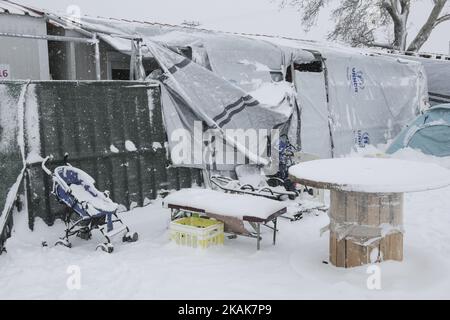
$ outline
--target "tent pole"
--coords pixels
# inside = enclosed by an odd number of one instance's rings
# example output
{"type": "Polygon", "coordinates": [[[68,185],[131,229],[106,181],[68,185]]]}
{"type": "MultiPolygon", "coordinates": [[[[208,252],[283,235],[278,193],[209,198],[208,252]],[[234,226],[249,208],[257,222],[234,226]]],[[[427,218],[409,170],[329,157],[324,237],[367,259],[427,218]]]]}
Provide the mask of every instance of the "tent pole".
{"type": "Polygon", "coordinates": [[[101,80],[101,66],[100,51],[100,47],[98,39],[97,34],[94,34],[93,39],[95,42],[95,58],[96,76],[96,80],[99,81],[101,80]]]}
{"type": "Polygon", "coordinates": [[[51,20],[55,21],[59,24],[61,24],[89,38],[93,38],[94,34],[94,33],[88,31],[76,25],[74,22],[61,19],[61,18],[51,13],[47,12],[43,15],[45,16],[47,20],[51,20]]]}
{"type": "Polygon", "coordinates": [[[10,33],[6,33],[0,32],[0,37],[22,38],[26,39],[39,40],[53,41],[64,42],[77,42],[81,43],[94,44],[94,40],[92,39],[81,38],[75,37],[60,36],[48,35],[30,35],[22,34],[10,33]]]}
{"type": "Polygon", "coordinates": [[[136,49],[135,44],[133,40],[131,40],[131,48],[130,67],[130,79],[131,81],[135,80],[136,62],[136,49]]]}
{"type": "Polygon", "coordinates": [[[295,71],[294,67],[295,68],[293,60],[292,59],[291,66],[291,77],[293,85],[297,93],[297,86],[295,80],[295,71]]]}
{"type": "Polygon", "coordinates": [[[145,69],[143,63],[143,58],[142,49],[141,40],[136,40],[137,44],[137,62],[138,74],[139,80],[144,81],[146,77],[146,74],[145,69]]]}
{"type": "Polygon", "coordinates": [[[330,141],[331,157],[334,158],[335,156],[335,148],[333,130],[333,121],[332,117],[330,101],[329,78],[328,70],[325,58],[321,57],[322,62],[324,70],[325,85],[327,102],[328,114],[328,122],[330,141]]]}

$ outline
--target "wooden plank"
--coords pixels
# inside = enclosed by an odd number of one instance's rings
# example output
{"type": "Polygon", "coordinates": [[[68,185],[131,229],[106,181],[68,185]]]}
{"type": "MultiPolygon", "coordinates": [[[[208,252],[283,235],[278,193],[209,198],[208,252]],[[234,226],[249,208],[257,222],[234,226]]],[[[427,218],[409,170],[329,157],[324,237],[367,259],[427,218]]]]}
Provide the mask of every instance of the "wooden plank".
{"type": "Polygon", "coordinates": [[[380,256],[380,262],[386,261],[390,260],[390,242],[388,237],[384,237],[386,238],[381,239],[379,244],[380,256]]]}
{"type": "Polygon", "coordinates": [[[346,268],[350,268],[357,267],[361,266],[363,264],[362,259],[362,251],[363,251],[361,246],[356,244],[350,240],[346,240],[346,268]]]}
{"type": "MultiPolygon", "coordinates": [[[[346,244],[346,240],[340,240],[342,241],[337,240],[336,243],[336,266],[339,267],[345,268],[346,266],[346,259],[347,253],[346,244]]],[[[337,235],[336,238],[338,239],[337,235]]]]}
{"type": "Polygon", "coordinates": [[[357,223],[359,222],[360,210],[359,205],[361,202],[360,196],[361,198],[362,194],[350,192],[345,192],[345,212],[346,212],[344,221],[346,222],[353,223],[357,223]]]}
{"type": "Polygon", "coordinates": [[[390,204],[389,195],[380,195],[379,199],[380,205],[380,218],[379,225],[387,223],[390,224],[391,222],[390,204]]]}
{"type": "Polygon", "coordinates": [[[386,261],[390,260],[397,261],[403,261],[403,234],[399,233],[395,233],[395,234],[388,235],[384,240],[385,245],[384,250],[384,260],[386,261]]]}
{"type": "Polygon", "coordinates": [[[336,190],[331,190],[331,198],[332,196],[331,203],[330,214],[333,219],[339,222],[345,221],[346,213],[346,194],[345,192],[335,191],[336,190]]]}
{"type": "Polygon", "coordinates": [[[331,218],[335,219],[338,211],[338,192],[333,190],[331,190],[330,193],[330,208],[329,210],[331,218]]]}
{"type": "Polygon", "coordinates": [[[396,233],[390,236],[391,246],[391,254],[392,260],[402,262],[404,257],[403,252],[403,246],[404,248],[403,241],[403,234],[401,233],[396,233]]]}
{"type": "Polygon", "coordinates": [[[399,226],[403,225],[403,204],[404,198],[403,194],[394,194],[390,196],[390,200],[391,214],[393,220],[392,223],[395,226],[399,226]]]}
{"type": "Polygon", "coordinates": [[[403,233],[396,233],[387,236],[380,241],[380,250],[383,255],[383,261],[387,261],[391,260],[396,261],[403,261],[403,233]]]}
{"type": "Polygon", "coordinates": [[[379,204],[380,204],[379,196],[375,194],[369,194],[367,200],[367,207],[368,211],[367,212],[368,220],[368,225],[373,226],[379,226],[380,222],[380,208],[379,204]]]}
{"type": "Polygon", "coordinates": [[[374,246],[363,246],[359,244],[355,243],[350,240],[347,240],[347,261],[346,268],[359,267],[371,263],[370,258],[370,253],[376,246],[378,249],[378,245],[374,246]]]}
{"type": "Polygon", "coordinates": [[[336,236],[334,232],[330,231],[330,262],[333,266],[337,266],[337,240],[336,236]]]}

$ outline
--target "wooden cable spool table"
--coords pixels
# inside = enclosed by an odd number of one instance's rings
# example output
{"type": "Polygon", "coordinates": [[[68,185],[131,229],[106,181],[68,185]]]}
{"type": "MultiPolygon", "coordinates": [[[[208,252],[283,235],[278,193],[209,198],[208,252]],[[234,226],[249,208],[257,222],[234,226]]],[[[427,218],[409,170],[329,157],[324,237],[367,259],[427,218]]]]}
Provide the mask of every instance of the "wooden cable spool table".
{"type": "Polygon", "coordinates": [[[311,187],[331,190],[330,209],[330,261],[335,267],[350,268],[388,260],[403,261],[403,221],[404,193],[425,191],[443,188],[450,185],[450,171],[435,164],[380,158],[342,158],[307,162],[290,168],[289,172],[292,181],[311,187]]]}

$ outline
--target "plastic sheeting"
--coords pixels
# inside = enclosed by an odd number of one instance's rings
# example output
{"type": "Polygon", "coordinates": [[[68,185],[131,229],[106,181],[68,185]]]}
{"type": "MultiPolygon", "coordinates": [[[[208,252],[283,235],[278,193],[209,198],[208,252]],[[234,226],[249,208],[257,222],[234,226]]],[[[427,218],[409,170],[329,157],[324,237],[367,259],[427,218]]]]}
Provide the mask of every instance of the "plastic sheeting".
{"type": "Polygon", "coordinates": [[[255,164],[266,165],[270,163],[270,156],[267,160],[267,146],[273,130],[281,127],[289,121],[293,110],[288,114],[283,113],[262,104],[244,91],[219,77],[214,73],[163,47],[153,44],[148,44],[148,48],[167,72],[160,79],[163,84],[162,97],[165,123],[169,136],[169,142],[172,152],[172,161],[179,165],[199,167],[210,165],[216,170],[232,170],[237,165],[249,162],[255,164]],[[213,156],[208,160],[204,155],[205,134],[209,129],[212,135],[208,144],[212,149],[213,156]],[[246,144],[244,133],[253,132],[258,141],[257,145],[246,144]],[[241,163],[233,155],[233,160],[229,162],[228,153],[234,154],[234,149],[244,155],[241,163]],[[217,147],[214,143],[221,139],[225,142],[217,147]],[[175,154],[181,143],[185,145],[180,147],[180,153],[175,154]],[[229,146],[233,149],[222,149],[229,146]]]}
{"type": "Polygon", "coordinates": [[[446,60],[441,60],[430,58],[425,58],[410,56],[400,56],[404,59],[415,61],[421,63],[424,67],[426,71],[428,78],[428,85],[431,105],[436,105],[444,103],[450,103],[450,61],[446,60]]]}
{"type": "Polygon", "coordinates": [[[325,76],[323,72],[296,72],[296,83],[298,88],[298,97],[301,108],[301,143],[303,152],[313,154],[325,159],[332,157],[332,149],[328,106],[327,101],[327,95],[325,81],[325,76]]]}
{"type": "Polygon", "coordinates": [[[99,37],[121,52],[130,53],[130,40],[119,37],[138,37],[142,39],[142,53],[144,58],[156,58],[165,74],[160,79],[163,85],[162,97],[165,123],[169,134],[169,145],[172,152],[177,152],[182,133],[180,129],[185,129],[184,137],[191,141],[191,155],[172,157],[173,164],[191,167],[206,167],[211,165],[218,170],[233,170],[235,165],[253,163],[267,165],[274,164],[271,168],[277,167],[276,151],[272,153],[267,149],[272,134],[271,130],[280,129],[287,131],[294,137],[293,141],[299,141],[299,112],[292,86],[283,82],[287,67],[295,61],[307,63],[316,59],[311,53],[300,49],[274,45],[266,41],[253,39],[226,34],[172,26],[119,21],[97,18],[82,17],[81,24],[83,28],[100,33],[99,37]],[[205,133],[200,138],[194,131],[196,122],[200,122],[203,129],[215,129],[218,134],[206,140],[226,141],[226,147],[222,150],[205,141],[205,133]],[[258,136],[258,142],[244,145],[228,135],[226,131],[232,129],[245,133],[252,129],[258,136]],[[232,166],[227,155],[235,154],[236,160],[232,166]],[[261,97],[266,101],[259,101],[252,96],[252,92],[261,97]],[[204,151],[199,155],[197,150],[200,146],[204,151]],[[246,160],[242,161],[242,153],[246,160]],[[177,140],[172,139],[175,134],[177,140]]]}
{"type": "Polygon", "coordinates": [[[334,156],[347,155],[354,147],[364,147],[370,144],[375,145],[383,143],[396,136],[426,105],[427,90],[425,73],[422,67],[416,63],[398,59],[398,60],[379,56],[373,57],[361,55],[348,55],[326,52],[326,65],[328,72],[330,108],[334,149],[334,156]]]}
{"type": "Polygon", "coordinates": [[[348,48],[330,44],[257,36],[277,45],[294,47],[310,51],[323,58],[325,71],[314,75],[296,71],[297,88],[298,96],[302,111],[302,146],[305,152],[314,153],[323,157],[339,157],[349,154],[352,150],[370,145],[384,144],[395,137],[408,123],[429,106],[427,76],[424,68],[420,63],[391,56],[384,56],[367,50],[348,48]],[[326,88],[325,95],[322,87],[326,88]]]}
{"type": "MultiPolygon", "coordinates": [[[[302,64],[313,62],[322,56],[326,68],[323,81],[316,75],[307,73],[296,76],[298,96],[294,97],[287,89],[284,94],[284,107],[262,103],[250,114],[248,110],[234,115],[236,120],[230,123],[230,127],[245,129],[250,127],[271,129],[274,125],[280,125],[280,119],[269,120],[271,112],[283,110],[286,117],[284,124],[289,124],[288,133],[302,142],[303,151],[326,157],[338,157],[350,153],[353,149],[371,144],[382,144],[396,136],[419,112],[428,106],[427,79],[422,65],[416,62],[378,55],[365,51],[296,40],[243,36],[191,28],[107,19],[83,17],[80,24],[83,28],[100,33],[100,37],[116,49],[125,53],[130,53],[130,37],[142,37],[144,45],[160,47],[177,55],[170,58],[182,65],[181,71],[162,82],[166,87],[163,93],[165,114],[178,114],[178,121],[165,116],[169,132],[177,128],[186,128],[186,121],[214,119],[219,110],[245,97],[252,103],[262,101],[252,100],[251,92],[257,92],[264,88],[275,94],[278,89],[273,84],[284,80],[289,66],[293,63],[302,64]],[[187,57],[192,64],[183,62],[183,57],[187,57]],[[297,108],[299,99],[301,111],[297,108]],[[298,128],[301,124],[301,138],[298,128]]],[[[175,62],[167,61],[162,63],[166,69],[172,69],[175,62]]],[[[144,58],[153,57],[154,53],[144,50],[144,58]]],[[[216,128],[222,129],[220,123],[216,123],[216,128]]]]}

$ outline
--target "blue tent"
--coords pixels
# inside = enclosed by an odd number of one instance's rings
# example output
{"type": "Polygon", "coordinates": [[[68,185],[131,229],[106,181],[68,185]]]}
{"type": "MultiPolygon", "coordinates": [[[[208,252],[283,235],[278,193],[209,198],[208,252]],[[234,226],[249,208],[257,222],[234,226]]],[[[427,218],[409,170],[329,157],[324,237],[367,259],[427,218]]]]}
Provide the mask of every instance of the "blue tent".
{"type": "Polygon", "coordinates": [[[450,104],[441,104],[433,107],[419,117],[409,126],[401,132],[388,149],[386,153],[390,154],[394,153],[401,149],[408,147],[419,150],[426,154],[442,157],[450,156],[450,104]]]}

